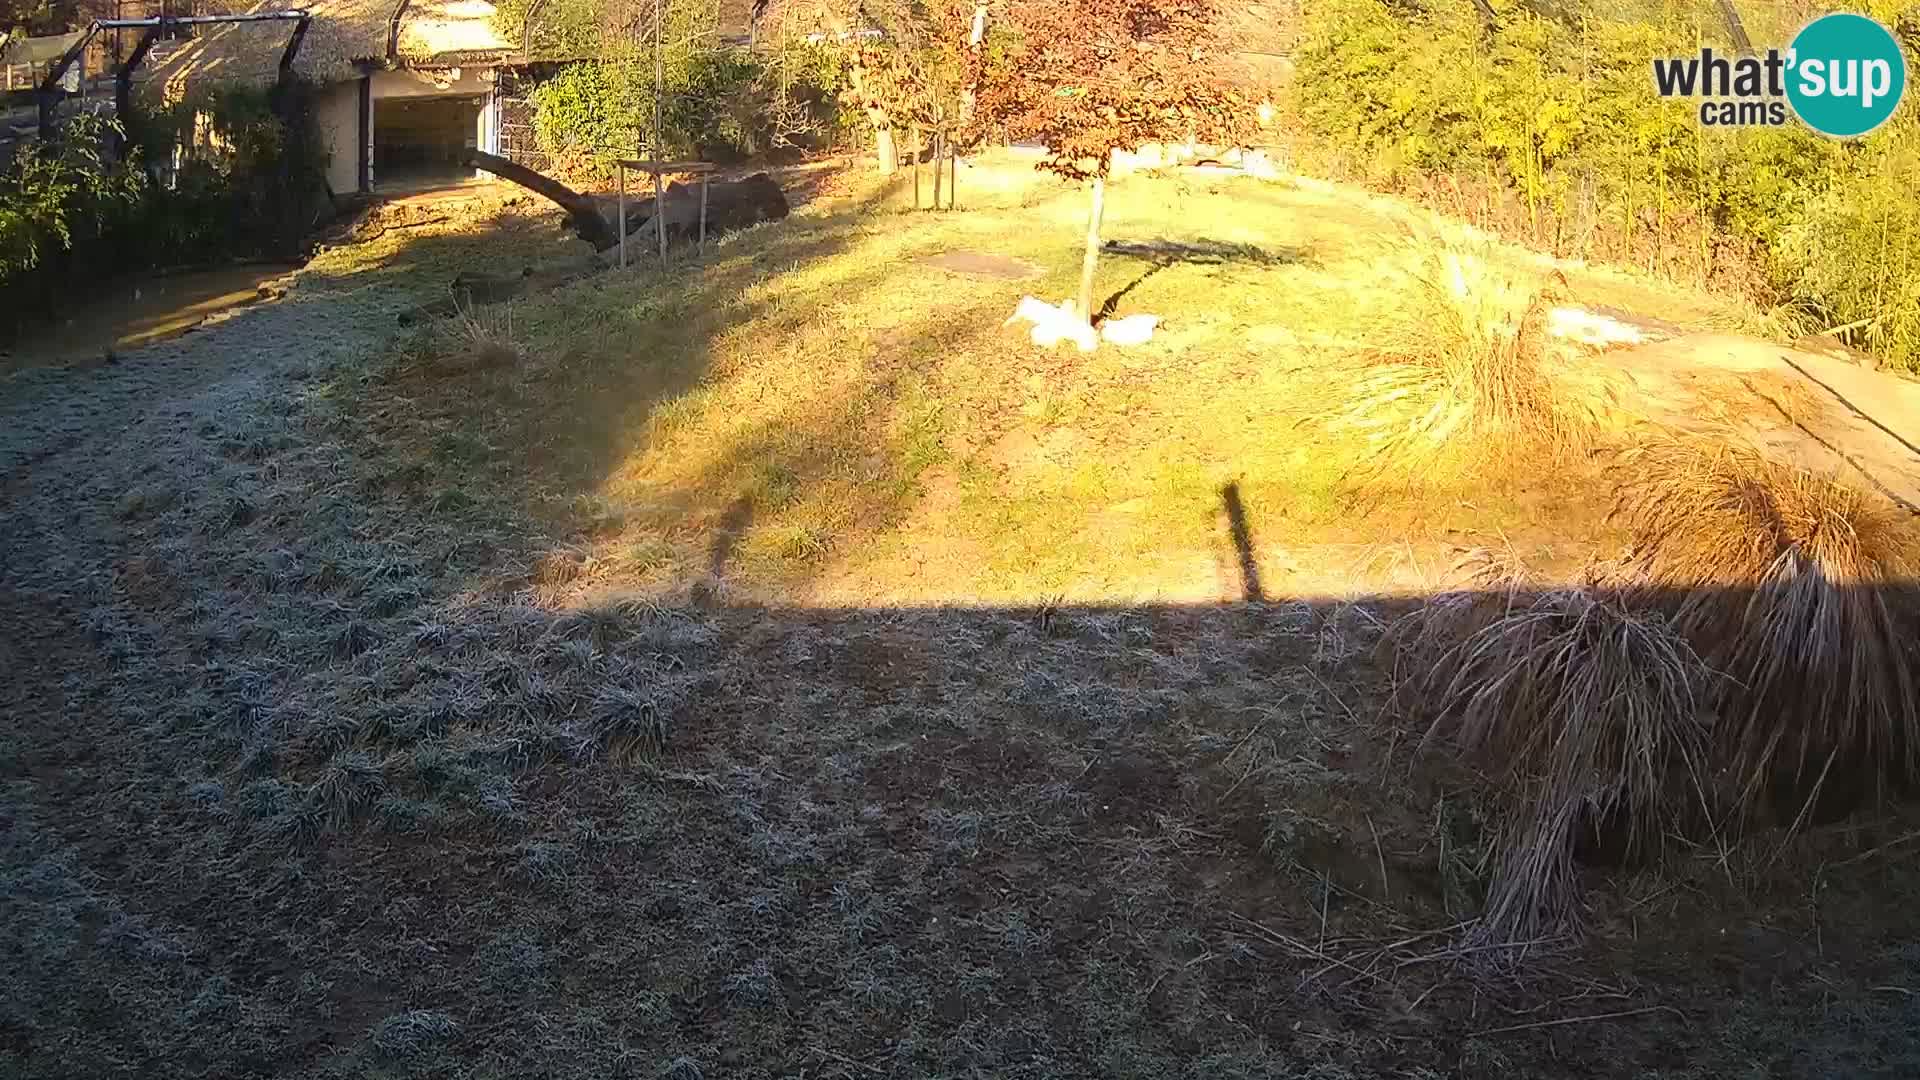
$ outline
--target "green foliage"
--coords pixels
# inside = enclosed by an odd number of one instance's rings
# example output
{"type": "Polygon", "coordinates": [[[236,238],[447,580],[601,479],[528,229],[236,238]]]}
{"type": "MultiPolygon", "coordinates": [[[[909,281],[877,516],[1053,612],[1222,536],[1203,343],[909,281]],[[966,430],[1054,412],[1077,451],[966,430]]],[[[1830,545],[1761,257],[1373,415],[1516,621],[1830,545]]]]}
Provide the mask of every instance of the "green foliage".
{"type": "Polygon", "coordinates": [[[639,146],[651,109],[651,87],[642,85],[636,65],[627,61],[572,63],[537,87],[531,96],[536,108],[535,127],[541,146],[549,152],[610,156],[639,146]]]}
{"type": "MultiPolygon", "coordinates": [[[[833,128],[840,65],[825,49],[803,43],[766,56],[728,48],[669,52],[663,73],[665,91],[659,109],[664,128],[661,148],[668,154],[720,161],[740,159],[786,145],[813,141],[833,128]]],[[[607,161],[649,145],[654,124],[654,67],[651,52],[639,49],[607,59],[569,64],[533,91],[536,133],[544,150],[565,157],[607,161]]]]}
{"type": "Polygon", "coordinates": [[[602,4],[576,0],[500,0],[495,6],[494,29],[506,40],[518,46],[524,43],[529,56],[540,59],[575,59],[598,55],[601,47],[602,4]],[[530,33],[527,24],[530,12],[534,17],[530,33]]]}
{"type": "Polygon", "coordinates": [[[0,290],[5,290],[36,267],[98,237],[103,224],[113,220],[138,201],[145,183],[136,163],[109,164],[103,150],[119,135],[118,125],[98,117],[82,115],[68,124],[63,138],[51,144],[31,143],[20,149],[7,172],[0,173],[0,290]]]}
{"type": "Polygon", "coordinates": [[[1865,346],[1898,366],[1920,371],[1920,197],[1920,136],[1911,130],[1888,134],[1887,145],[1864,173],[1832,188],[1811,202],[1800,220],[1786,234],[1780,247],[1798,298],[1821,314],[1828,325],[1859,324],[1855,329],[1865,346]]]}
{"type": "Polygon", "coordinates": [[[213,84],[166,109],[143,116],[138,127],[150,160],[161,160],[181,146],[181,165],[172,189],[150,206],[144,221],[145,247],[157,257],[178,263],[292,250],[312,225],[325,191],[322,186],[326,160],[312,117],[311,88],[298,82],[267,89],[213,84]]]}
{"type": "Polygon", "coordinates": [[[84,114],[66,122],[55,140],[23,146],[0,181],[0,337],[9,336],[87,289],[88,283],[143,268],[215,261],[228,257],[287,253],[297,248],[324,208],[324,155],[313,123],[309,88],[296,82],[265,91],[229,88],[209,91],[135,121],[136,136],[125,160],[114,160],[108,151],[123,139],[113,122],[84,114]],[[179,166],[168,184],[153,183],[146,163],[172,160],[180,147],[179,166]]]}
{"type": "Polygon", "coordinates": [[[1834,144],[1799,126],[1723,131],[1701,126],[1689,102],[1660,99],[1650,85],[1650,60],[1697,51],[1703,43],[1728,48],[1717,12],[1708,5],[1668,4],[1658,8],[1541,7],[1497,0],[1491,29],[1465,4],[1429,8],[1371,0],[1322,0],[1310,6],[1296,85],[1315,88],[1296,103],[1316,164],[1385,186],[1435,198],[1449,208],[1562,255],[1619,261],[1746,291],[1765,303],[1792,302],[1834,325],[1861,321],[1862,337],[1898,363],[1920,367],[1920,322],[1909,286],[1920,222],[1911,211],[1913,124],[1853,144],[1834,144]]]}

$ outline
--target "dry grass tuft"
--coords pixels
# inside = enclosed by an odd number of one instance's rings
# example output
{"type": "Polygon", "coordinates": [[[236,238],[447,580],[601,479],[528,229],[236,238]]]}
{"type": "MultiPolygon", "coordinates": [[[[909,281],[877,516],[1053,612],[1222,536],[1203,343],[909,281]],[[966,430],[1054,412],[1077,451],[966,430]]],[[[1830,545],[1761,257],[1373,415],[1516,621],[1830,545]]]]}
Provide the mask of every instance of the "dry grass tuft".
{"type": "Polygon", "coordinates": [[[1491,603],[1455,593],[1404,619],[1395,633],[1413,655],[1433,658],[1415,686],[1433,717],[1425,741],[1446,743],[1487,768],[1513,806],[1479,933],[1486,941],[1533,941],[1568,921],[1575,892],[1575,850],[1583,837],[1622,829],[1629,853],[1650,853],[1664,844],[1671,829],[1703,807],[1706,729],[1701,706],[1714,676],[1664,617],[1642,615],[1600,592],[1575,588],[1522,596],[1517,587],[1491,603]]]}
{"type": "Polygon", "coordinates": [[[1562,453],[1584,450],[1596,440],[1609,384],[1589,378],[1576,383],[1555,379],[1558,346],[1548,331],[1548,313],[1565,296],[1566,282],[1557,273],[1544,280],[1524,281],[1500,271],[1484,258],[1449,247],[1437,254],[1416,254],[1408,258],[1413,268],[1400,270],[1388,284],[1400,301],[1381,325],[1367,330],[1372,343],[1363,367],[1342,377],[1336,391],[1341,402],[1324,418],[1335,426],[1367,433],[1378,459],[1422,460],[1451,445],[1499,455],[1516,451],[1562,453]]]}
{"type": "Polygon", "coordinates": [[[1920,748],[1920,704],[1916,704],[1916,575],[1920,573],[1920,527],[1891,502],[1838,480],[1772,461],[1748,444],[1665,436],[1623,453],[1616,467],[1624,479],[1616,512],[1631,528],[1635,544],[1621,567],[1644,602],[1666,611],[1702,654],[1729,677],[1720,706],[1722,730],[1738,781],[1737,800],[1752,810],[1783,794],[1801,801],[1792,818],[1797,821],[1836,765],[1881,780],[1911,778],[1920,748]]]}
{"type": "Polygon", "coordinates": [[[434,366],[441,373],[450,374],[515,366],[523,359],[524,350],[515,333],[511,304],[494,307],[464,306],[439,326],[440,361],[434,366]]]}

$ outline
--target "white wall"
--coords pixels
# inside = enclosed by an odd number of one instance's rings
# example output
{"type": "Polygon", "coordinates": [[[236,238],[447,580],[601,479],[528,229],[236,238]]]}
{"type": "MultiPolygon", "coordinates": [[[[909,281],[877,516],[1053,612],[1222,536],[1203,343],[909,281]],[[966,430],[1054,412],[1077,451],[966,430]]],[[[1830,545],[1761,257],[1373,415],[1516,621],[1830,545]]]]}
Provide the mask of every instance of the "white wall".
{"type": "Polygon", "coordinates": [[[475,147],[484,152],[497,154],[499,150],[497,138],[499,114],[499,103],[497,95],[489,92],[476,120],[475,147]]]}
{"type": "Polygon", "coordinates": [[[327,85],[320,91],[316,106],[316,118],[320,139],[329,156],[326,173],[329,186],[336,195],[345,195],[357,191],[359,186],[359,148],[357,144],[360,128],[359,79],[327,85]]]}

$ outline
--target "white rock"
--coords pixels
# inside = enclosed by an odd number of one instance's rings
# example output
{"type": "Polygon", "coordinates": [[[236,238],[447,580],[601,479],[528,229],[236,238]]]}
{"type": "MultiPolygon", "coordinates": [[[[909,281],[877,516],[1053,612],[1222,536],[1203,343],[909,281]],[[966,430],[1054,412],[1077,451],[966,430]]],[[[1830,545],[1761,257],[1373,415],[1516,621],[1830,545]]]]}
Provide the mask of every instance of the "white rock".
{"type": "Polygon", "coordinates": [[[1109,343],[1119,346],[1138,346],[1150,341],[1160,321],[1160,317],[1156,315],[1136,315],[1123,318],[1106,320],[1101,327],[1101,337],[1109,343]]]}
{"type": "Polygon", "coordinates": [[[1071,341],[1083,352],[1091,352],[1098,347],[1098,334],[1077,314],[1077,305],[1071,300],[1064,301],[1059,305],[1050,305],[1030,296],[1023,299],[1004,326],[1023,321],[1033,323],[1030,333],[1031,340],[1038,346],[1051,348],[1063,341],[1071,341]]]}
{"type": "Polygon", "coordinates": [[[1555,307],[1548,314],[1548,330],[1553,336],[1599,347],[1640,344],[1648,340],[1647,335],[1639,328],[1605,316],[1574,307],[1555,307]]]}

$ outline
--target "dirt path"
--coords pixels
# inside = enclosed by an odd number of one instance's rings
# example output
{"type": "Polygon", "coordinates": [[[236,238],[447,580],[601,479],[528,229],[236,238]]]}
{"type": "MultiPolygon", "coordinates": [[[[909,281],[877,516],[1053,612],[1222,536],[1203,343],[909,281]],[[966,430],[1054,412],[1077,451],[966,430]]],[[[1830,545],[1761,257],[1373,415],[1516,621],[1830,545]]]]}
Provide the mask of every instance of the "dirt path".
{"type": "Polygon", "coordinates": [[[1692,334],[1614,354],[1609,358],[1633,379],[1650,410],[1683,427],[1698,427],[1704,416],[1701,405],[1708,399],[1725,393],[1727,375],[1742,382],[1746,391],[1774,406],[1774,416],[1746,419],[1759,444],[1804,467],[1835,472],[1883,494],[1920,515],[1920,384],[1825,355],[1738,335],[1692,334]]]}
{"type": "Polygon", "coordinates": [[[279,292],[275,281],[288,275],[298,267],[287,263],[258,263],[155,276],[141,276],[114,284],[59,325],[34,333],[0,354],[0,373],[28,367],[99,364],[109,354],[129,351],[186,333],[210,320],[279,292]]]}

